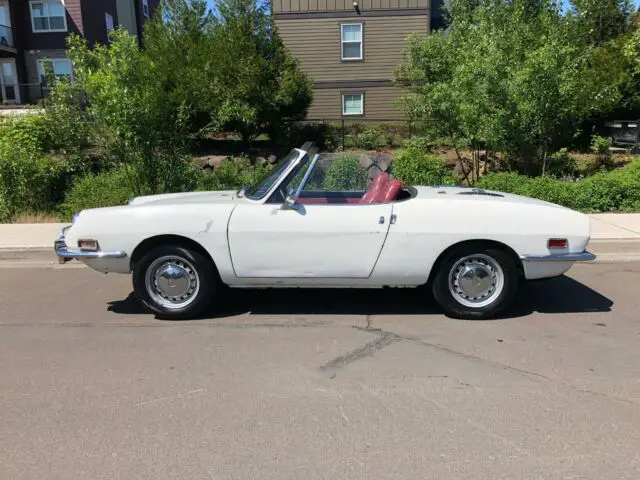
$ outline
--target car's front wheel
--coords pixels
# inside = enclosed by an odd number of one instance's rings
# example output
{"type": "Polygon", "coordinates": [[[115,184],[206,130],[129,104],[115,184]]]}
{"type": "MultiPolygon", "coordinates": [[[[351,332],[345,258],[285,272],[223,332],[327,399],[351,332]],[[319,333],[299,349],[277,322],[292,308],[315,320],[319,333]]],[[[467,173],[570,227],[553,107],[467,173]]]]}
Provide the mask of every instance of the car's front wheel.
{"type": "Polygon", "coordinates": [[[433,284],[433,292],[435,298],[449,316],[464,319],[486,319],[494,316],[508,307],[513,300],[518,289],[519,277],[516,263],[510,254],[501,249],[477,243],[465,245],[454,249],[443,259],[435,276],[433,284]]]}
{"type": "Polygon", "coordinates": [[[200,253],[194,250],[175,245],[168,245],[154,248],[142,257],[136,264],[133,271],[133,283],[135,294],[146,307],[160,317],[170,319],[186,319],[198,316],[209,306],[216,289],[216,276],[215,269],[211,261],[200,253]]]}

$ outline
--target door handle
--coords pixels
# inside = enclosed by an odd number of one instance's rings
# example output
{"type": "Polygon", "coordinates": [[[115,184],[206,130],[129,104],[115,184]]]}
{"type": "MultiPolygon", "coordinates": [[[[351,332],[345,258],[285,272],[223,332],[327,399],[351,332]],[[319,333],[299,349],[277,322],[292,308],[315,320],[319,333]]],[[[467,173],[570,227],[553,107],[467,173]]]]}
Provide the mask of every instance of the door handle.
{"type": "Polygon", "coordinates": [[[385,218],[384,216],[380,216],[378,220],[379,225],[380,224],[384,224],[385,222],[385,218]]]}

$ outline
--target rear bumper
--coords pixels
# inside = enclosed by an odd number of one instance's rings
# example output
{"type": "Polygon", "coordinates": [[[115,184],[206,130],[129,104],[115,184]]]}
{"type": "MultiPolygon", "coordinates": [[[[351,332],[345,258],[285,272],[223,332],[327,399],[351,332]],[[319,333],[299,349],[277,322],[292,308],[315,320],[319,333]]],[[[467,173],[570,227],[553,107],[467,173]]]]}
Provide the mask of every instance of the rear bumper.
{"type": "Polygon", "coordinates": [[[65,263],[70,260],[75,259],[93,259],[116,258],[122,258],[126,256],[126,253],[122,251],[100,251],[102,250],[95,251],[73,250],[68,248],[66,244],[65,235],[66,230],[71,227],[65,227],[62,231],[58,239],[54,243],[54,249],[60,263],[65,263]]]}
{"type": "Polygon", "coordinates": [[[538,261],[567,262],[579,262],[592,261],[596,259],[596,255],[586,251],[578,253],[563,253],[543,255],[523,255],[520,257],[523,262],[538,261]]]}

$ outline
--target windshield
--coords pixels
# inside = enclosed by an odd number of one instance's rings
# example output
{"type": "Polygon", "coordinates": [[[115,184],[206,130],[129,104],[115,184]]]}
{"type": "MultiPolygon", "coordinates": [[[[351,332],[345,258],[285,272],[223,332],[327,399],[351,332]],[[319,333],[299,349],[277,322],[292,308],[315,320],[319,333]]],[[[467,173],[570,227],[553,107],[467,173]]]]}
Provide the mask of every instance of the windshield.
{"type": "Polygon", "coordinates": [[[291,162],[297,158],[299,154],[297,150],[294,149],[271,170],[267,174],[253,182],[245,188],[245,196],[250,199],[257,200],[261,199],[267,193],[282,174],[289,166],[291,162]]]}

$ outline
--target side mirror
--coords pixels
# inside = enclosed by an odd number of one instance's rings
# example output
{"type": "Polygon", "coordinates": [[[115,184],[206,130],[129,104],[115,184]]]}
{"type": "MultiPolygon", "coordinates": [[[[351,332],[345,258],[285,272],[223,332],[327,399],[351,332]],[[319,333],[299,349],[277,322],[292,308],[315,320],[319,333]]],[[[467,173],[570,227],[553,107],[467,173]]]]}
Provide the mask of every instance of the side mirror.
{"type": "Polygon", "coordinates": [[[295,197],[291,195],[287,195],[287,196],[282,206],[282,210],[296,209],[298,208],[295,197]]]}

